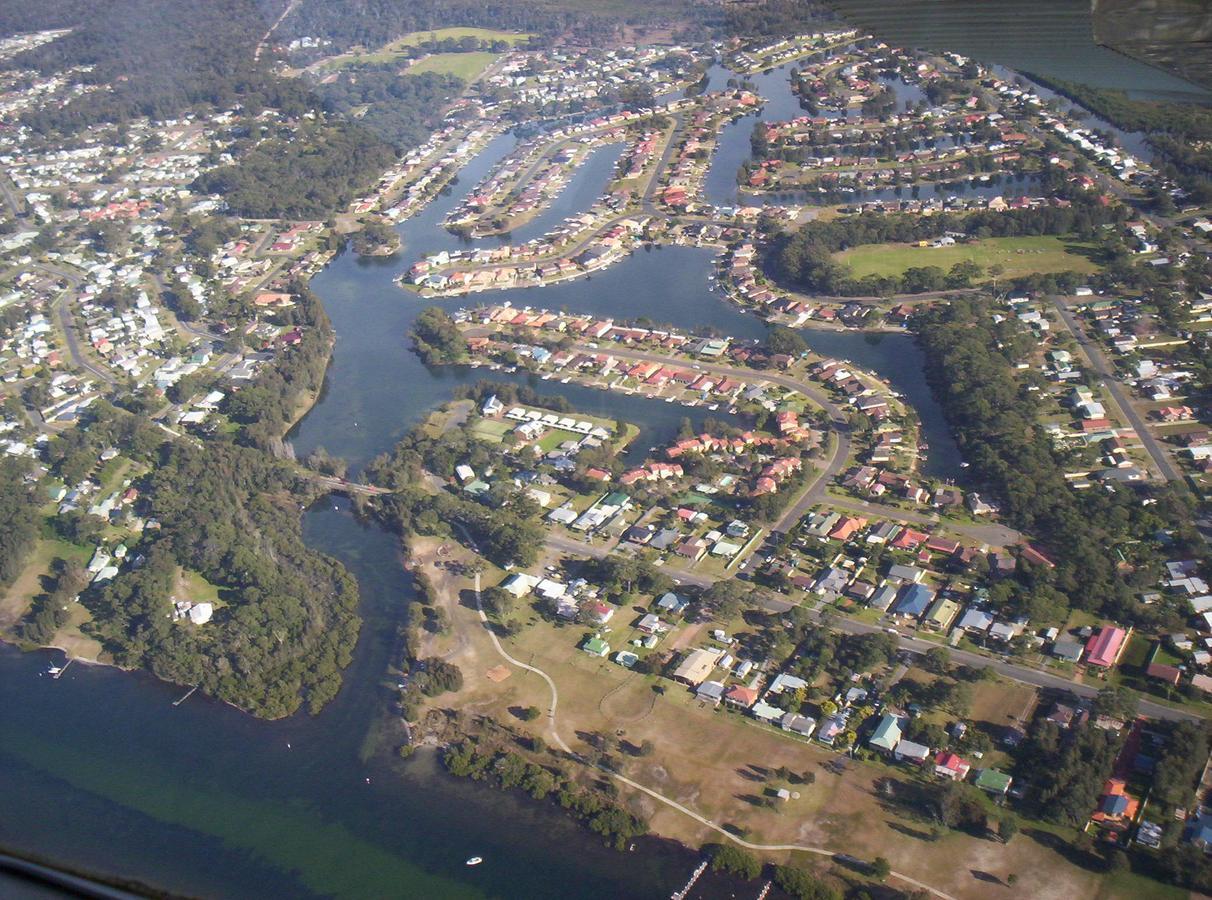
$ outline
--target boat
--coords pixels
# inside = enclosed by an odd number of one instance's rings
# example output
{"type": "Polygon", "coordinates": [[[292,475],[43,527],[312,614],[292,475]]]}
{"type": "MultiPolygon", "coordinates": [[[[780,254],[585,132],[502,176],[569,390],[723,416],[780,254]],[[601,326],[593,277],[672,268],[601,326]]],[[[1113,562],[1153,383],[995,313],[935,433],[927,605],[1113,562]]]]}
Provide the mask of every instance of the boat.
{"type": "Polygon", "coordinates": [[[55,666],[50,666],[47,671],[47,673],[53,676],[58,674],[62,671],[61,667],[55,666]]]}
{"type": "Polygon", "coordinates": [[[477,856],[473,856],[466,860],[465,865],[470,867],[480,865],[483,861],[482,857],[477,856]]]}

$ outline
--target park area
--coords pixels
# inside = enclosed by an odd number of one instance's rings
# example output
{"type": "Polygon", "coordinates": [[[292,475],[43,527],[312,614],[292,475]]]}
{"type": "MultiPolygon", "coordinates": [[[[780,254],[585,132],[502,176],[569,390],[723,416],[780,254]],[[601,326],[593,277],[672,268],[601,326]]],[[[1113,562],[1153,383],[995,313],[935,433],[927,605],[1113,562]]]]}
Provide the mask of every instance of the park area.
{"type": "Polygon", "coordinates": [[[470,82],[479,76],[496,57],[494,53],[483,51],[439,53],[424,57],[407,68],[407,74],[416,75],[431,73],[456,76],[465,82],[470,82]]]}
{"type": "MultiPolygon", "coordinates": [[[[382,64],[410,58],[415,55],[415,48],[425,44],[441,45],[445,41],[505,42],[513,46],[529,42],[531,34],[470,27],[449,27],[436,30],[410,33],[376,50],[354,49],[318,62],[311,67],[330,72],[352,65],[382,64]]],[[[427,68],[418,68],[420,62],[408,70],[414,74],[430,71],[454,74],[463,77],[472,77],[488,65],[494,57],[493,53],[477,51],[443,53],[439,45],[439,51],[419,62],[435,61],[427,68]],[[453,60],[447,61],[446,57],[473,57],[457,66],[453,60]],[[471,75],[464,75],[469,70],[471,75]]]]}
{"type": "Polygon", "coordinates": [[[835,254],[834,258],[849,267],[854,278],[858,279],[867,276],[901,276],[907,269],[934,266],[946,272],[958,263],[968,261],[980,266],[986,271],[985,280],[989,280],[988,269],[995,264],[1002,267],[999,277],[1015,278],[1033,274],[1045,274],[1071,271],[1086,274],[1096,271],[1099,267],[1090,257],[1090,246],[1059,236],[990,238],[940,247],[894,243],[863,245],[835,254]]]}

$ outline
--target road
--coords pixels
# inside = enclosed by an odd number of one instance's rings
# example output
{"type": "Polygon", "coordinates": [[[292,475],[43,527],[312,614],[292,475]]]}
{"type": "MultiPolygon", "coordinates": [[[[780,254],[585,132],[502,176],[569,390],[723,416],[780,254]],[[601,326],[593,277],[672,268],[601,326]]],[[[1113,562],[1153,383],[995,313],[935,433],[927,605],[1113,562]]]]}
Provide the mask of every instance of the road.
{"type": "MultiPolygon", "coordinates": [[[[948,647],[952,662],[976,668],[990,668],[1001,676],[1036,687],[1067,691],[1085,699],[1094,698],[1103,685],[1099,682],[1093,685],[1076,682],[1062,676],[1014,663],[1006,660],[948,647]]],[[[1203,718],[1194,713],[1170,708],[1141,697],[1139,701],[1139,713],[1155,719],[1197,721],[1203,718]]],[[[829,627],[847,634],[859,634],[885,631],[888,626],[870,624],[843,617],[830,617],[829,627]]],[[[942,645],[937,642],[910,637],[900,634],[899,643],[901,649],[919,654],[942,645]]]]}
{"type": "Polygon", "coordinates": [[[973,539],[991,547],[1008,547],[1020,543],[1023,535],[1008,526],[993,523],[981,524],[971,524],[940,520],[939,516],[889,506],[853,498],[830,494],[825,499],[830,506],[859,513],[873,515],[909,524],[916,524],[931,528],[941,526],[950,531],[973,539]]]}
{"type": "Polygon", "coordinates": [[[118,382],[113,374],[90,361],[83,352],[80,346],[77,328],[71,308],[69,295],[77,290],[82,279],[80,275],[66,268],[49,264],[40,264],[39,268],[68,282],[69,288],[53,301],[52,309],[63,333],[69,354],[74,365],[108,385],[113,386],[118,382]]]}
{"type": "Polygon", "coordinates": [[[1106,387],[1127,420],[1134,429],[1164,479],[1182,484],[1182,477],[1171,462],[1165,451],[1153,436],[1147,425],[1134,408],[1131,399],[1117,379],[1106,357],[1097,344],[1089,340],[1083,328],[1061,298],[1057,297],[1052,302],[1066,327],[1075,339],[1093,371],[1097,374],[1101,383],[1106,387]]]}

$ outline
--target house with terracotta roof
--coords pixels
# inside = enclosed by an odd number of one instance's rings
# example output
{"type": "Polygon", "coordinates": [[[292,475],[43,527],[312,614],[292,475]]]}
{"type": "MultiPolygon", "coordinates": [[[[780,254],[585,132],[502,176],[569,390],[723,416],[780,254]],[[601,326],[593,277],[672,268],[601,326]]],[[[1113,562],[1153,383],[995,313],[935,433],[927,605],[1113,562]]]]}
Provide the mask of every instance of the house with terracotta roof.
{"type": "Polygon", "coordinates": [[[746,709],[751,708],[757,701],[759,693],[755,688],[751,688],[743,685],[733,685],[724,693],[724,701],[731,705],[746,709]]]}

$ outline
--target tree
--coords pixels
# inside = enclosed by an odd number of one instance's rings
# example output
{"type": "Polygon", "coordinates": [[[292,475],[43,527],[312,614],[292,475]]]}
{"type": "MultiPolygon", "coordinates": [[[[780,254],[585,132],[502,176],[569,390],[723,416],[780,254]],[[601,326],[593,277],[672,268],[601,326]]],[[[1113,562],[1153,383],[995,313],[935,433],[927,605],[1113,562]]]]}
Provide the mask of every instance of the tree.
{"type": "Polygon", "coordinates": [[[943,674],[947,672],[950,666],[950,654],[946,647],[932,647],[922,656],[922,666],[926,671],[938,674],[943,674]]]}
{"type": "Polygon", "coordinates": [[[766,339],[766,349],[771,354],[784,354],[797,357],[808,351],[808,346],[803,337],[793,329],[778,325],[771,327],[766,339]]]}
{"type": "Polygon", "coordinates": [[[704,847],[704,851],[708,854],[711,861],[711,869],[715,872],[723,872],[734,875],[745,880],[754,880],[760,876],[762,867],[760,861],[749,852],[732,844],[711,844],[704,847]]]}
{"type": "Polygon", "coordinates": [[[528,722],[533,721],[539,718],[542,712],[535,706],[527,706],[520,711],[519,716],[522,720],[528,722]]]}
{"type": "Polygon", "coordinates": [[[873,862],[871,868],[871,874],[877,880],[882,882],[886,880],[891,873],[891,866],[889,862],[885,857],[877,856],[873,862]]]}
{"type": "Polygon", "coordinates": [[[999,837],[1003,843],[1008,843],[1019,830],[1019,824],[1016,816],[1011,813],[1004,813],[999,820],[998,827],[999,837]]]}
{"type": "Polygon", "coordinates": [[[1121,685],[1109,686],[1100,689],[1094,703],[1094,710],[1097,715],[1103,715],[1123,721],[1130,721],[1135,718],[1138,704],[1138,698],[1135,692],[1128,688],[1121,685]]]}
{"type": "Polygon", "coordinates": [[[774,881],[778,887],[797,900],[839,900],[840,893],[806,869],[790,865],[782,865],[775,868],[774,881]]]}

